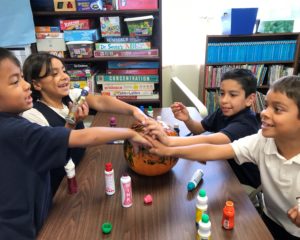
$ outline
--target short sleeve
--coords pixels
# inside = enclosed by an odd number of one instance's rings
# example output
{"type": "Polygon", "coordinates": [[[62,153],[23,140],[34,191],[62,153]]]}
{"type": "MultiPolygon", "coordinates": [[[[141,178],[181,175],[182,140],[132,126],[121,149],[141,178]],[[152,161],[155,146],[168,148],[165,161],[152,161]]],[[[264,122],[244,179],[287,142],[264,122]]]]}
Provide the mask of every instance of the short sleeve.
{"type": "Polygon", "coordinates": [[[216,121],[220,113],[220,109],[218,109],[218,110],[210,114],[201,121],[201,123],[203,127],[206,131],[215,132],[219,131],[216,128],[216,121]]]}
{"type": "Polygon", "coordinates": [[[49,126],[49,123],[42,113],[37,110],[38,109],[32,108],[22,113],[21,116],[25,118],[31,122],[34,123],[36,123],[42,126],[49,126]]]}

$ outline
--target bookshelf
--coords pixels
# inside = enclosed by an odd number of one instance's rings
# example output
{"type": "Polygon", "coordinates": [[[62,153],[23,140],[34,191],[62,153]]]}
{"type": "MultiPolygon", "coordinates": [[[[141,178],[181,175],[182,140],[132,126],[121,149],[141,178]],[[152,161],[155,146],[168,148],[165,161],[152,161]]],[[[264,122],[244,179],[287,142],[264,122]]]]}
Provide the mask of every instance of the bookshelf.
{"type": "Polygon", "coordinates": [[[241,67],[250,69],[258,78],[256,105],[252,109],[259,113],[264,105],[264,95],[268,91],[269,85],[273,81],[285,75],[298,75],[300,70],[299,68],[300,48],[300,33],[279,33],[277,34],[264,34],[242,35],[208,35],[206,39],[206,48],[205,69],[203,95],[203,101],[208,109],[209,113],[214,111],[218,106],[218,95],[217,91],[220,85],[220,78],[223,72],[235,67],[237,68],[241,67]]]}
{"type": "MultiPolygon", "coordinates": [[[[108,10],[90,11],[62,12],[33,10],[33,14],[35,26],[60,26],[59,20],[89,19],[93,29],[98,29],[100,33],[100,17],[111,17],[118,16],[120,19],[121,37],[128,37],[129,35],[126,23],[124,21],[125,18],[138,17],[150,15],[154,16],[152,35],[146,39],[151,42],[151,49],[158,49],[158,56],[135,56],[113,57],[102,57],[80,58],[70,58],[68,55],[61,59],[67,64],[88,64],[101,73],[105,73],[108,68],[108,63],[111,61],[126,62],[130,61],[137,62],[154,62],[158,64],[158,82],[153,85],[155,85],[154,90],[157,96],[156,98],[135,99],[133,98],[123,98],[122,100],[137,106],[143,105],[146,107],[150,105],[154,107],[162,107],[162,39],[161,0],[158,0],[158,9],[132,10],[108,10]]],[[[95,93],[99,93],[102,89],[101,85],[97,85],[97,80],[92,80],[95,84],[95,93]]],[[[33,52],[37,52],[37,48],[36,44],[33,44],[32,49],[33,52]]],[[[105,38],[101,37],[101,33],[100,36],[100,40],[95,42],[105,42],[105,38]]]]}

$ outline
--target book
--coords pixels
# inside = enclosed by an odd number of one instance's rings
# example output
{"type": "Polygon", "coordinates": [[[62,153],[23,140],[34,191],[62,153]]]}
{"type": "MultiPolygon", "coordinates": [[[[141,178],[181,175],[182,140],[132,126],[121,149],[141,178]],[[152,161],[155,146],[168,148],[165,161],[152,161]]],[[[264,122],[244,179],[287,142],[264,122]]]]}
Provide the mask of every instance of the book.
{"type": "Polygon", "coordinates": [[[113,75],[158,75],[158,69],[106,69],[106,74],[113,75]]]}
{"type": "Polygon", "coordinates": [[[106,82],[101,84],[102,88],[102,90],[153,90],[155,89],[154,84],[155,83],[136,83],[132,82],[124,83],[123,82],[115,83],[106,82]]]}
{"type": "Polygon", "coordinates": [[[156,0],[115,0],[115,6],[116,10],[136,10],[141,9],[139,10],[150,9],[157,9],[158,7],[158,1],[156,0]]]}
{"type": "Polygon", "coordinates": [[[112,51],[119,50],[146,50],[151,49],[151,42],[129,42],[125,43],[96,43],[95,46],[96,50],[100,50],[104,51],[108,50],[109,51],[114,50],[112,51]]]}
{"type": "Polygon", "coordinates": [[[158,57],[158,49],[150,49],[148,50],[114,50],[110,51],[106,50],[107,51],[95,50],[94,53],[94,57],[134,57],[158,57]]]}
{"type": "Polygon", "coordinates": [[[131,69],[140,68],[138,69],[143,68],[141,69],[148,68],[159,68],[159,62],[139,61],[108,61],[108,68],[111,69],[116,69],[129,68],[131,69]]]}
{"type": "Polygon", "coordinates": [[[150,41],[149,37],[107,37],[105,38],[106,42],[111,43],[117,43],[134,42],[145,42],[150,41]]]}
{"type": "Polygon", "coordinates": [[[97,80],[97,84],[101,84],[103,82],[149,82],[158,83],[159,77],[158,75],[114,75],[100,74],[96,74],[95,77],[96,82],[97,80]]]}

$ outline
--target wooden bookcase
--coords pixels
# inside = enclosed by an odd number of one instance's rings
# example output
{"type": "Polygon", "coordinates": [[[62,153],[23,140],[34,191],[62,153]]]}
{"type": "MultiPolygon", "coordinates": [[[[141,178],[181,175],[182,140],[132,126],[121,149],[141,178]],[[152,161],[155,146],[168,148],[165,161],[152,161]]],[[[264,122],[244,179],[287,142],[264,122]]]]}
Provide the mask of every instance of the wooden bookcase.
{"type": "MultiPolygon", "coordinates": [[[[155,90],[159,95],[159,99],[143,99],[123,100],[129,103],[138,106],[142,105],[146,107],[149,106],[158,107],[162,107],[162,29],[161,0],[158,0],[158,9],[134,10],[117,10],[95,11],[69,12],[41,11],[33,11],[34,22],[36,26],[59,26],[59,20],[72,19],[91,19],[94,28],[100,29],[100,17],[111,16],[119,16],[120,18],[122,32],[122,36],[128,36],[128,32],[126,24],[123,20],[128,17],[137,17],[149,15],[153,15],[154,18],[152,35],[150,38],[151,44],[151,48],[156,48],[159,52],[159,57],[148,56],[150,57],[120,57],[90,58],[86,59],[78,58],[65,58],[62,60],[66,63],[91,63],[103,72],[107,69],[107,65],[108,61],[140,61],[159,62],[159,70],[158,68],[159,81],[156,85],[155,90]]],[[[35,43],[32,47],[33,52],[37,51],[35,43]]],[[[104,42],[103,37],[97,42],[104,42]]]]}
{"type": "MultiPolygon", "coordinates": [[[[300,70],[299,62],[300,54],[300,33],[279,33],[277,34],[264,34],[242,35],[208,35],[206,39],[206,48],[205,69],[203,95],[203,101],[208,108],[209,112],[214,111],[217,106],[217,91],[219,88],[219,82],[222,72],[223,72],[235,66],[237,67],[246,66],[254,72],[256,72],[259,81],[257,86],[258,94],[265,94],[269,87],[270,82],[269,77],[271,71],[276,65],[280,65],[285,71],[289,70],[289,75],[292,74],[297,75],[300,70]]],[[[271,82],[279,78],[275,76],[275,79],[271,76],[271,82]]],[[[257,99],[257,102],[262,100],[264,99],[257,99]]],[[[260,111],[258,108],[253,110],[260,111]]]]}

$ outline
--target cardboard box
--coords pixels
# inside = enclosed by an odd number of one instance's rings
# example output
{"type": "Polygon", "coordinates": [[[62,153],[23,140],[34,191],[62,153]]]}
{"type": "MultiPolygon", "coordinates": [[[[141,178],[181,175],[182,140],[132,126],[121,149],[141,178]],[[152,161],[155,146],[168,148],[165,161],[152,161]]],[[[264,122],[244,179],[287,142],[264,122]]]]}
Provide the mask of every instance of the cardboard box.
{"type": "Polygon", "coordinates": [[[57,26],[36,26],[35,28],[35,32],[38,33],[45,33],[56,32],[60,32],[60,28],[57,26]]]}
{"type": "Polygon", "coordinates": [[[67,30],[87,30],[91,28],[91,26],[90,19],[79,19],[77,20],[60,20],[60,28],[62,31],[67,30]]]}
{"type": "Polygon", "coordinates": [[[108,17],[100,17],[100,21],[101,35],[102,37],[106,37],[121,36],[120,18],[117,16],[110,16],[108,17]]]}
{"type": "Polygon", "coordinates": [[[37,38],[36,42],[38,51],[66,51],[66,45],[64,39],[64,34],[62,33],[41,33],[39,34],[43,34],[43,38],[37,38]]]}
{"type": "Polygon", "coordinates": [[[94,43],[91,41],[72,41],[67,43],[66,43],[68,47],[71,59],[72,58],[89,58],[93,57],[94,43]]]}
{"type": "Polygon", "coordinates": [[[224,12],[224,14],[221,19],[222,19],[222,33],[228,35],[238,35],[249,34],[253,34],[254,27],[256,19],[258,8],[233,8],[224,12]]]}
{"type": "Polygon", "coordinates": [[[66,42],[71,41],[96,41],[100,39],[99,32],[97,29],[92,29],[88,30],[76,30],[64,31],[64,38],[66,42]]]}
{"type": "Polygon", "coordinates": [[[53,0],[54,4],[54,10],[57,11],[76,11],[76,4],[75,0],[53,0]]]}
{"type": "Polygon", "coordinates": [[[96,11],[103,10],[103,5],[102,0],[96,0],[98,1],[92,0],[76,0],[77,4],[77,11],[96,11]]]}

